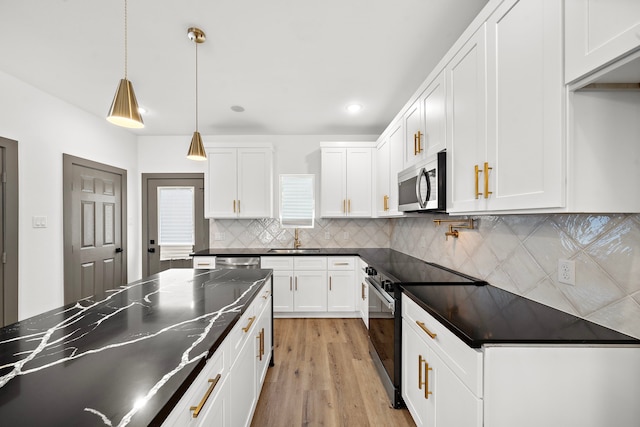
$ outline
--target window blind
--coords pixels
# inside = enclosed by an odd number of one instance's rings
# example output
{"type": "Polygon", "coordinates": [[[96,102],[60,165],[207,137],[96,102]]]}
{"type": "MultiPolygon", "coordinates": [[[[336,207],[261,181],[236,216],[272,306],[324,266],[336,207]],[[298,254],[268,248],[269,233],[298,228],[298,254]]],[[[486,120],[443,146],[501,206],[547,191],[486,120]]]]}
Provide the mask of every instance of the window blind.
{"type": "Polygon", "coordinates": [[[298,175],[280,175],[280,221],[282,227],[289,227],[310,228],[314,227],[315,211],[314,186],[314,175],[310,174],[298,175]]]}

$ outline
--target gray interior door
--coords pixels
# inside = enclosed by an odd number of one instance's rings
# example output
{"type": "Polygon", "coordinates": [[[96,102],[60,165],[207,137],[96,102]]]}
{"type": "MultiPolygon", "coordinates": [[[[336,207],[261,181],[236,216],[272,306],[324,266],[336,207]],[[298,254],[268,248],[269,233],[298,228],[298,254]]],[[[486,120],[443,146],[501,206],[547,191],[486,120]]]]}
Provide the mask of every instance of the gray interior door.
{"type": "Polygon", "coordinates": [[[65,304],[120,286],[126,282],[126,259],[125,252],[126,234],[122,217],[126,218],[124,201],[126,192],[122,189],[126,184],[126,171],[77,159],[65,164],[65,180],[70,179],[70,193],[65,199],[69,199],[70,209],[65,206],[65,304]],[[71,247],[67,249],[67,242],[71,247]]]}
{"type": "Polygon", "coordinates": [[[209,248],[209,220],[204,218],[204,174],[142,174],[143,197],[142,208],[142,228],[143,240],[142,245],[143,275],[148,276],[172,268],[192,268],[192,259],[181,256],[167,259],[161,259],[162,249],[158,241],[158,188],[174,187],[193,188],[194,192],[194,245],[193,252],[209,248]]]}
{"type": "Polygon", "coordinates": [[[0,264],[0,327],[16,322],[18,318],[18,204],[18,163],[17,142],[0,137],[0,264]]]}

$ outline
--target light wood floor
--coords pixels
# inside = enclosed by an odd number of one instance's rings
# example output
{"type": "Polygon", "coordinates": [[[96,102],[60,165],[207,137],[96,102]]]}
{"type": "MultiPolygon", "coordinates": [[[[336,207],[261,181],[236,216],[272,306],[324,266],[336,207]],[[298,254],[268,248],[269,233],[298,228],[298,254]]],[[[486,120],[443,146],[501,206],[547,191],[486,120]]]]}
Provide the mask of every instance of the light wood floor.
{"type": "Polygon", "coordinates": [[[392,408],[368,352],[368,340],[365,327],[360,319],[274,319],[275,366],[269,368],[252,423],[253,427],[315,426],[376,427],[415,426],[407,409],[397,410],[392,408]]]}

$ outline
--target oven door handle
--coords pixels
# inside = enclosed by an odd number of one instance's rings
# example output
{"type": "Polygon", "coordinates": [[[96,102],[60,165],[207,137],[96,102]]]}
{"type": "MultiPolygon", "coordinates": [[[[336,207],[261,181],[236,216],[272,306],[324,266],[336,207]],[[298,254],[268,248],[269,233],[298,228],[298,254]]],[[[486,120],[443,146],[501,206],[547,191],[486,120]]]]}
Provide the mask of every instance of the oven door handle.
{"type": "Polygon", "coordinates": [[[395,312],[395,301],[391,300],[386,296],[384,294],[378,287],[377,285],[367,278],[366,277],[366,281],[369,285],[369,289],[374,292],[374,293],[381,301],[386,302],[386,304],[387,308],[391,310],[393,312],[395,312]]]}

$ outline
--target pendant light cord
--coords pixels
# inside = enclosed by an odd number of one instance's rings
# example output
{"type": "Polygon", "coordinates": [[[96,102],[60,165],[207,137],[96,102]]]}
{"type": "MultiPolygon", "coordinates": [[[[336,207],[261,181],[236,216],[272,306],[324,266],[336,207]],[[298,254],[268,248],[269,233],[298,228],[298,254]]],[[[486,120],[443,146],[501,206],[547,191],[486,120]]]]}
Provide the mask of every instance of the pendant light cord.
{"type": "Polygon", "coordinates": [[[195,42],[195,110],[196,112],[195,123],[196,133],[198,130],[198,44],[199,43],[195,42]]]}
{"type": "Polygon", "coordinates": [[[128,29],[127,31],[128,25],[127,2],[127,0],[124,0],[124,34],[124,43],[125,47],[124,52],[124,59],[125,71],[124,69],[125,81],[127,78],[127,71],[128,45],[128,29]]]}

